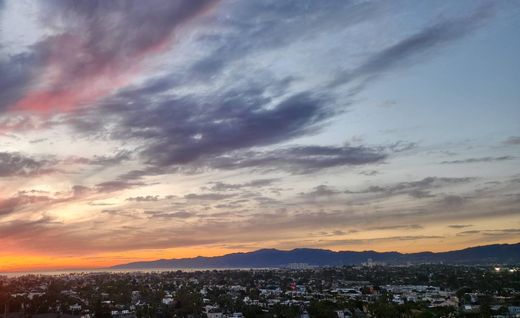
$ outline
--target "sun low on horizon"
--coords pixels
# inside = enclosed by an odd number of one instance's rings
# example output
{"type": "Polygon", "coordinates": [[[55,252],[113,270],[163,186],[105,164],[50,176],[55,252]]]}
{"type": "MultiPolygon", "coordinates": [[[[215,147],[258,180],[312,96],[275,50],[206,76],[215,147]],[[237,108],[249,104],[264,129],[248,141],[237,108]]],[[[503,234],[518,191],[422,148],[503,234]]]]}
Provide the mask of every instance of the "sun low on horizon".
{"type": "Polygon", "coordinates": [[[513,1],[438,1],[292,0],[239,1],[235,0],[88,0],[0,0],[0,272],[104,268],[128,262],[221,255],[270,248],[285,250],[308,248],[348,251],[440,252],[492,244],[520,242],[520,41],[520,4],[513,1]]]}

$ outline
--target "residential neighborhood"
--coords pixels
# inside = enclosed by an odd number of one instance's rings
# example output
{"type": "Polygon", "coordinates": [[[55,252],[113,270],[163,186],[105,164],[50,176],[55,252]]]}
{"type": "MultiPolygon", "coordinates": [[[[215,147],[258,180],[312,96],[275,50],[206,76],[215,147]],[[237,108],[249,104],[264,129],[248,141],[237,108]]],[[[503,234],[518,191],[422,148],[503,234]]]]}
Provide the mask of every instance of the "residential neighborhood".
{"type": "Polygon", "coordinates": [[[178,270],[168,270],[113,272],[88,272],[51,275],[30,274],[2,276],[0,280],[0,305],[5,318],[73,318],[86,318],[203,317],[212,318],[267,317],[332,317],[336,318],[373,317],[520,317],[520,273],[516,267],[463,266],[433,265],[393,266],[371,265],[359,266],[309,268],[249,269],[184,271],[178,270]]]}

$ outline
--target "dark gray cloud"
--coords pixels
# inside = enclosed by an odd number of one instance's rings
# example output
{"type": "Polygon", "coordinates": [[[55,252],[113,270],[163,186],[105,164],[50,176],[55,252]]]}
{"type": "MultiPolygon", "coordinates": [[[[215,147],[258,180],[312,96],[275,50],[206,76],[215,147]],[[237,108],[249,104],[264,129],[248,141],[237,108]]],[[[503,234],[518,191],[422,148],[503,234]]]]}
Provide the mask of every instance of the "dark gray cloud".
{"type": "Polygon", "coordinates": [[[481,233],[481,231],[479,230],[469,230],[465,231],[459,232],[455,235],[460,236],[473,235],[481,233]]]}
{"type": "Polygon", "coordinates": [[[467,177],[460,178],[440,177],[427,177],[418,181],[402,182],[385,186],[372,186],[360,191],[351,191],[347,190],[346,193],[354,194],[357,193],[367,193],[382,194],[388,196],[405,194],[418,199],[434,197],[435,195],[430,192],[429,190],[440,188],[445,186],[468,183],[475,180],[475,178],[467,177]]]}
{"type": "Polygon", "coordinates": [[[121,180],[111,180],[113,181],[108,181],[97,184],[95,187],[96,190],[101,193],[107,193],[111,192],[120,191],[122,190],[145,185],[145,183],[141,182],[133,182],[121,180]]]}
{"type": "MultiPolygon", "coordinates": [[[[293,94],[275,101],[265,91],[279,83],[271,82],[258,85],[250,83],[228,89],[215,95],[205,97],[197,95],[160,97],[138,88],[127,90],[107,101],[100,109],[96,108],[70,117],[74,121],[80,120],[97,123],[93,125],[81,125],[75,127],[90,135],[93,131],[100,131],[104,124],[114,126],[107,137],[120,140],[142,140],[146,143],[140,150],[140,159],[150,166],[145,169],[133,171],[126,178],[136,179],[148,174],[156,174],[172,172],[178,167],[182,167],[182,171],[189,173],[198,172],[197,167],[218,168],[213,159],[218,158],[218,165],[224,166],[223,160],[230,157],[221,155],[235,152],[240,155],[239,151],[253,147],[271,145],[316,132],[339,110],[334,110],[334,101],[327,96],[306,92],[293,94]]],[[[368,155],[369,149],[365,149],[364,153],[368,155]]]]}
{"type": "Polygon", "coordinates": [[[311,198],[328,197],[342,193],[342,192],[339,191],[326,185],[318,185],[320,186],[316,186],[313,190],[309,192],[301,193],[302,196],[311,198]]]}
{"type": "Polygon", "coordinates": [[[228,32],[216,32],[211,28],[197,37],[201,45],[210,53],[202,59],[190,66],[189,75],[199,80],[211,80],[213,76],[220,73],[231,64],[246,58],[251,55],[287,46],[288,44],[304,40],[311,41],[320,34],[324,32],[332,33],[344,30],[375,17],[381,10],[381,6],[372,2],[366,2],[333,0],[326,3],[304,0],[290,0],[282,2],[269,0],[258,2],[254,1],[222,3],[222,10],[228,12],[228,17],[220,22],[218,26],[228,32]],[[290,11],[290,19],[286,18],[290,11]],[[251,42],[247,39],[256,39],[251,42]]]}
{"type": "MultiPolygon", "coordinates": [[[[164,100],[137,89],[131,93],[132,98],[138,98],[137,102],[125,99],[128,91],[115,97],[100,110],[87,114],[85,118],[95,122],[109,121],[115,128],[110,134],[111,138],[128,140],[132,139],[145,140],[146,144],[140,152],[141,159],[148,164],[149,168],[133,171],[122,179],[137,179],[145,175],[172,172],[179,169],[188,173],[198,173],[198,168],[205,167],[220,169],[237,169],[245,167],[255,167],[266,168],[269,164],[273,164],[272,168],[298,173],[308,173],[324,168],[348,165],[356,165],[381,162],[387,155],[380,149],[359,146],[327,147],[294,147],[268,151],[246,151],[248,148],[275,144],[318,131],[337,111],[333,111],[334,101],[327,97],[308,93],[293,94],[268,107],[272,101],[263,93],[275,82],[258,86],[240,86],[211,97],[211,101],[199,96],[171,97],[164,100]]],[[[90,126],[85,132],[89,134],[90,126]]]]}
{"type": "Polygon", "coordinates": [[[2,56],[1,51],[0,52],[0,74],[3,74],[0,77],[0,111],[4,110],[11,105],[22,96],[30,87],[33,77],[39,70],[40,66],[36,54],[30,53],[26,53],[7,56],[2,56]]]}
{"type": "Polygon", "coordinates": [[[408,195],[414,198],[420,199],[427,198],[431,198],[436,196],[429,191],[426,191],[418,189],[413,189],[408,192],[408,195]]]}
{"type": "Polygon", "coordinates": [[[32,195],[20,194],[13,197],[8,198],[0,200],[0,216],[11,214],[19,209],[35,204],[43,203],[47,203],[53,200],[53,199],[45,195],[32,195]]]}
{"type": "Polygon", "coordinates": [[[414,142],[397,141],[387,146],[387,147],[390,151],[394,153],[398,153],[408,151],[417,148],[418,144],[414,142]]]}
{"type": "Polygon", "coordinates": [[[169,173],[176,172],[176,169],[169,169],[158,167],[146,166],[141,169],[136,170],[132,170],[121,175],[119,177],[120,180],[125,180],[129,181],[133,180],[137,180],[141,179],[146,176],[151,176],[167,174],[169,173]]]}
{"type": "Polygon", "coordinates": [[[232,194],[211,193],[201,193],[199,194],[195,193],[191,193],[186,195],[185,194],[184,198],[190,200],[197,200],[204,201],[208,200],[210,201],[217,200],[221,200],[229,198],[233,196],[232,194]]]}
{"type": "Polygon", "coordinates": [[[467,16],[439,21],[431,26],[426,28],[371,56],[360,66],[352,70],[342,72],[331,84],[332,86],[341,85],[356,80],[366,81],[380,76],[389,71],[402,67],[408,66],[421,60],[427,55],[431,54],[432,51],[469,34],[484,23],[494,12],[494,8],[489,5],[481,7],[471,14],[467,16]]]}
{"type": "Polygon", "coordinates": [[[401,241],[416,241],[423,240],[442,239],[446,238],[444,236],[434,235],[412,235],[408,236],[405,235],[401,236],[396,236],[375,238],[361,239],[346,239],[328,240],[324,240],[320,241],[316,244],[312,245],[317,247],[321,246],[341,246],[356,245],[374,243],[390,242],[401,241]]]}
{"type": "Polygon", "coordinates": [[[374,176],[379,174],[380,172],[376,170],[366,170],[368,171],[363,171],[359,172],[359,174],[367,176],[374,176]]]}
{"type": "Polygon", "coordinates": [[[245,183],[237,184],[232,184],[218,181],[216,182],[209,182],[210,186],[204,187],[203,186],[203,190],[216,191],[216,192],[237,190],[245,188],[259,188],[271,185],[280,179],[274,178],[268,179],[258,179],[250,181],[245,183]]]}
{"type": "Polygon", "coordinates": [[[441,164],[458,164],[475,163],[479,163],[486,162],[484,163],[493,162],[497,162],[516,159],[512,156],[500,156],[498,157],[488,157],[472,158],[457,160],[446,161],[442,161],[441,164]]]}
{"type": "Polygon", "coordinates": [[[54,162],[49,160],[37,159],[29,157],[19,153],[5,152],[0,152],[0,177],[25,177],[48,173],[54,171],[53,166],[54,162]]]}
{"type": "Polygon", "coordinates": [[[506,229],[492,230],[487,230],[483,231],[483,234],[487,236],[498,236],[513,235],[515,236],[520,235],[520,229],[518,228],[510,228],[506,229]]]}
{"type": "Polygon", "coordinates": [[[130,197],[126,199],[127,201],[144,202],[150,202],[159,201],[159,196],[157,195],[146,195],[148,196],[144,196],[130,197]]]}
{"type": "Polygon", "coordinates": [[[131,155],[130,151],[120,151],[112,155],[96,155],[91,158],[72,156],[62,160],[63,163],[68,164],[76,164],[95,165],[105,167],[117,165],[123,162],[131,159],[131,155]]]}
{"type": "Polygon", "coordinates": [[[48,227],[58,223],[54,220],[49,217],[42,217],[35,220],[13,220],[6,222],[0,223],[0,238],[3,239],[15,237],[18,238],[28,238],[34,240],[34,236],[46,231],[48,227]]]}
{"type": "Polygon", "coordinates": [[[91,159],[89,161],[90,164],[103,166],[107,166],[116,165],[128,160],[130,160],[131,156],[129,151],[120,151],[115,154],[111,156],[95,156],[91,159]]]}
{"type": "Polygon", "coordinates": [[[465,197],[457,195],[445,195],[437,202],[443,206],[445,206],[449,208],[454,208],[462,206],[467,200],[465,197]]]}
{"type": "Polygon", "coordinates": [[[505,143],[503,144],[510,145],[520,145],[520,136],[511,136],[503,142],[505,143]]]}
{"type": "Polygon", "coordinates": [[[380,148],[372,148],[360,146],[344,146],[340,147],[330,146],[292,146],[294,147],[281,148],[273,150],[263,151],[251,151],[232,153],[225,156],[219,156],[203,162],[205,164],[214,168],[227,170],[243,168],[253,168],[286,171],[295,174],[303,174],[312,173],[322,169],[345,166],[365,165],[368,164],[381,163],[388,157],[380,148]]]}
{"type": "Polygon", "coordinates": [[[484,236],[496,238],[496,239],[501,238],[507,238],[512,236],[516,236],[520,234],[520,229],[514,228],[508,228],[506,229],[501,229],[479,230],[472,230],[464,231],[457,233],[457,236],[462,236],[479,234],[484,236]]]}
{"type": "Polygon", "coordinates": [[[183,219],[195,216],[195,214],[193,213],[188,212],[184,211],[175,212],[155,211],[145,211],[144,213],[149,216],[153,218],[178,218],[183,219]]]}
{"type": "Polygon", "coordinates": [[[47,141],[49,139],[47,138],[37,138],[39,139],[35,139],[28,141],[32,144],[35,144],[47,141]]]}
{"type": "Polygon", "coordinates": [[[125,119],[120,133],[132,132],[132,137],[143,137],[151,140],[152,144],[144,150],[142,154],[147,163],[159,166],[166,166],[190,163],[204,157],[219,155],[226,152],[249,147],[273,144],[315,131],[323,120],[330,117],[332,113],[325,100],[319,97],[304,93],[291,96],[281,102],[275,107],[266,109],[267,101],[259,95],[250,95],[246,92],[236,92],[231,96],[225,96],[223,104],[214,106],[206,105],[179,105],[174,101],[169,101],[161,105],[151,114],[143,117],[140,111],[125,119]],[[173,121],[177,125],[170,125],[173,121]]]}
{"type": "Polygon", "coordinates": [[[448,227],[456,229],[460,229],[474,226],[470,224],[452,224],[454,225],[449,225],[448,227]]]}
{"type": "Polygon", "coordinates": [[[355,231],[350,230],[346,232],[347,231],[339,230],[334,230],[330,232],[325,231],[321,231],[321,232],[315,234],[311,233],[312,236],[324,237],[341,236],[346,235],[350,233],[355,233],[355,231]]]}
{"type": "Polygon", "coordinates": [[[398,225],[382,226],[370,227],[365,230],[406,230],[406,229],[410,230],[414,230],[423,229],[423,226],[422,226],[418,224],[412,224],[408,225],[398,225]]]}

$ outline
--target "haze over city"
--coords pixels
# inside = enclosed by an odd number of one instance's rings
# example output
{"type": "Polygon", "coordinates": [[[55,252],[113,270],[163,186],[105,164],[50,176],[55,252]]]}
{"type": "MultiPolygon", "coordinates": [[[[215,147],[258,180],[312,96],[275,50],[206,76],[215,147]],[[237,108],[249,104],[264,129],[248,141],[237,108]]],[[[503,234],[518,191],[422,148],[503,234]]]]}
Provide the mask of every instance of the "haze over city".
{"type": "Polygon", "coordinates": [[[236,0],[70,1],[0,0],[0,272],[104,267],[137,261],[217,255],[271,248],[286,250],[303,247],[347,251],[446,251],[480,245],[520,242],[520,36],[520,3],[513,1],[430,1],[292,0],[240,1],[236,0]]]}

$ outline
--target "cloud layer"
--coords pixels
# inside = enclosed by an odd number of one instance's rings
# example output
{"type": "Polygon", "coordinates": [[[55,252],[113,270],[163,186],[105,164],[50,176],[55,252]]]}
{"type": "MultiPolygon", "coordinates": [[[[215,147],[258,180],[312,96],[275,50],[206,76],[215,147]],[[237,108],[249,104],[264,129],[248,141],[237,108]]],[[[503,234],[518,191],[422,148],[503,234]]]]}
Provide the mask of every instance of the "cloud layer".
{"type": "MultiPolygon", "coordinates": [[[[520,202],[518,126],[509,119],[518,117],[514,92],[507,91],[507,71],[515,68],[498,50],[504,43],[487,44],[486,36],[497,41],[514,38],[506,31],[518,17],[518,6],[488,2],[448,4],[387,3],[351,0],[315,1],[154,0],[78,1],[56,0],[24,5],[14,1],[0,1],[0,108],[0,241],[5,248],[0,258],[24,253],[74,257],[79,260],[104,255],[113,260],[126,253],[148,257],[167,257],[188,247],[212,254],[265,247],[321,247],[337,249],[440,249],[447,244],[462,246],[511,240],[518,234],[511,224],[517,224],[520,202]],[[500,85],[490,85],[486,76],[474,76],[473,70],[488,67],[478,53],[493,49],[500,85]],[[487,115],[491,124],[477,121],[487,115]]],[[[510,42],[513,51],[520,47],[515,39],[510,42]]]]}

